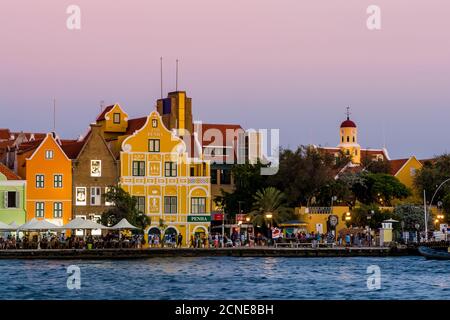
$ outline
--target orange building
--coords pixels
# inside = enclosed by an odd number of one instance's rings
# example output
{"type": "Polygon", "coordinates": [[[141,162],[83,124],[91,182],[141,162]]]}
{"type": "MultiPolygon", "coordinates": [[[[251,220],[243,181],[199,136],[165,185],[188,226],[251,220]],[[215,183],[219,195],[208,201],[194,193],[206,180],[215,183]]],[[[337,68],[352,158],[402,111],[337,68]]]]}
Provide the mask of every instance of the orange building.
{"type": "Polygon", "coordinates": [[[61,141],[58,141],[53,133],[48,133],[46,136],[34,150],[27,150],[25,153],[29,155],[22,164],[18,164],[28,183],[26,204],[27,212],[27,222],[33,218],[44,218],[57,225],[62,225],[68,222],[72,217],[72,166],[71,161],[67,156],[61,147],[61,141]]]}

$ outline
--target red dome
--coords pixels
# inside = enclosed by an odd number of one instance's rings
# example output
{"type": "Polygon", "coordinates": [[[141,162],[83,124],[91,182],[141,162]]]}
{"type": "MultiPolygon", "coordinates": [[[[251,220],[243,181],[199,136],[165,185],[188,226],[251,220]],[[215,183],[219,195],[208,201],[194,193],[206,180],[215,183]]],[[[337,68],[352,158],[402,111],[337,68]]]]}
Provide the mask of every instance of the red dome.
{"type": "Polygon", "coordinates": [[[355,128],[357,127],[356,124],[352,121],[348,119],[342,122],[340,127],[343,128],[355,128]]]}

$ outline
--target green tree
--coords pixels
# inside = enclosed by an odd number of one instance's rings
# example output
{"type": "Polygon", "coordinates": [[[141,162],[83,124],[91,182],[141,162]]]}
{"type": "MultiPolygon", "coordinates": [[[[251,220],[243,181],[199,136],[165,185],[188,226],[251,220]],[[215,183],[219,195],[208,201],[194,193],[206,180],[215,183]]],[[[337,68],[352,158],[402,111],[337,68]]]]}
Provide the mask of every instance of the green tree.
{"type": "Polygon", "coordinates": [[[214,200],[222,206],[226,213],[238,213],[240,207],[243,212],[249,212],[252,208],[253,203],[252,202],[253,196],[258,190],[267,186],[267,177],[261,175],[261,168],[265,166],[260,162],[253,164],[241,164],[233,166],[232,173],[235,185],[233,192],[227,192],[222,189],[221,191],[221,195],[216,197],[214,200]]]}
{"type": "MultiPolygon", "coordinates": [[[[406,204],[404,205],[400,205],[395,207],[394,212],[394,219],[404,223],[404,231],[413,231],[417,230],[415,226],[419,223],[419,230],[424,230],[425,221],[424,216],[424,207],[406,204]]],[[[429,231],[432,226],[432,222],[428,214],[428,225],[429,231]]],[[[397,227],[397,230],[401,226],[400,222],[397,227]]]]}
{"type": "Polygon", "coordinates": [[[292,209],[285,206],[285,195],[274,187],[269,187],[258,191],[257,191],[253,198],[254,200],[253,206],[253,210],[251,211],[250,216],[254,225],[262,226],[266,225],[268,219],[266,217],[267,214],[271,214],[272,216],[271,220],[275,225],[289,220],[296,219],[292,209]]]}
{"type": "Polygon", "coordinates": [[[108,191],[105,195],[107,201],[114,204],[106,211],[102,214],[101,219],[102,224],[109,226],[116,225],[121,219],[125,218],[133,225],[143,230],[151,223],[150,218],[142,212],[138,211],[137,206],[137,199],[121,188],[115,186],[111,186],[108,191]]]}
{"type": "Polygon", "coordinates": [[[380,227],[382,222],[387,219],[391,218],[391,212],[384,210],[380,210],[379,206],[375,204],[369,205],[362,205],[352,210],[352,214],[351,215],[352,219],[350,224],[354,226],[363,227],[368,226],[373,229],[380,227]]]}
{"type": "Polygon", "coordinates": [[[336,159],[330,154],[319,152],[316,148],[309,146],[300,146],[294,151],[287,149],[281,149],[280,154],[279,169],[277,174],[269,177],[269,185],[283,191],[286,196],[287,204],[292,207],[303,205],[309,205],[313,203],[315,198],[319,195],[321,189],[328,184],[333,182],[336,171],[336,159]]]}
{"type": "Polygon", "coordinates": [[[361,179],[354,184],[353,183],[352,189],[357,200],[364,204],[369,204],[376,203],[382,206],[390,206],[393,199],[403,199],[411,195],[411,191],[395,177],[388,174],[378,173],[374,174],[374,173],[363,172],[359,174],[361,179]]]}

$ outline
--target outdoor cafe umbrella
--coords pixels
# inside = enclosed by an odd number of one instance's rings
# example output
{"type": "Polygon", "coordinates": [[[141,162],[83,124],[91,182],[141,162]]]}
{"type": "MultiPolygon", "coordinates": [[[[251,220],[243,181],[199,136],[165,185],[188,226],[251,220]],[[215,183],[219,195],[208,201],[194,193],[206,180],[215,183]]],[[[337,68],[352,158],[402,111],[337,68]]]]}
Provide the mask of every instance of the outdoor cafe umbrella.
{"type": "Polygon", "coordinates": [[[17,226],[16,226],[9,224],[9,225],[0,221],[0,231],[13,231],[17,230],[17,226]]]}
{"type": "Polygon", "coordinates": [[[44,219],[40,220],[35,219],[34,217],[33,219],[17,228],[18,231],[39,231],[54,230],[58,230],[60,227],[44,219]]]}
{"type": "Polygon", "coordinates": [[[86,230],[86,229],[90,230],[95,229],[109,229],[109,227],[104,226],[91,220],[88,220],[77,217],[61,227],[58,228],[63,229],[72,229],[70,230],[77,229],[81,229],[86,230]]]}
{"type": "Polygon", "coordinates": [[[110,228],[110,229],[117,230],[124,230],[139,229],[139,228],[132,225],[124,218],[120,221],[120,222],[110,228]]]}

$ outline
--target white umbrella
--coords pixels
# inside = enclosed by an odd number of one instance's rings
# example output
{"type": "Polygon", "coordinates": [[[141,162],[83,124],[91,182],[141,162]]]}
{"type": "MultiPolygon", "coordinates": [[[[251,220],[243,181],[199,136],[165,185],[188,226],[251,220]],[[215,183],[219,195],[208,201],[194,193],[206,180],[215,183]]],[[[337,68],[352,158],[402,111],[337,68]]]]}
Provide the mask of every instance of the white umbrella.
{"type": "Polygon", "coordinates": [[[17,230],[17,226],[9,225],[0,221],[0,231],[13,231],[17,230]]]}
{"type": "Polygon", "coordinates": [[[392,223],[396,223],[400,221],[395,220],[391,218],[391,219],[385,220],[382,222],[392,223]]]}
{"type": "Polygon", "coordinates": [[[17,228],[18,231],[32,231],[53,230],[58,230],[60,227],[44,219],[42,220],[38,220],[34,217],[33,219],[17,228]]]}
{"type": "Polygon", "coordinates": [[[66,224],[63,226],[59,228],[62,229],[109,229],[109,227],[104,226],[91,220],[87,220],[77,217],[66,224]]]}
{"type": "Polygon", "coordinates": [[[121,221],[109,229],[118,230],[124,230],[139,229],[139,228],[132,225],[124,218],[121,221]]]}

